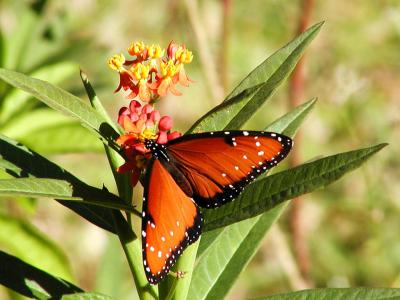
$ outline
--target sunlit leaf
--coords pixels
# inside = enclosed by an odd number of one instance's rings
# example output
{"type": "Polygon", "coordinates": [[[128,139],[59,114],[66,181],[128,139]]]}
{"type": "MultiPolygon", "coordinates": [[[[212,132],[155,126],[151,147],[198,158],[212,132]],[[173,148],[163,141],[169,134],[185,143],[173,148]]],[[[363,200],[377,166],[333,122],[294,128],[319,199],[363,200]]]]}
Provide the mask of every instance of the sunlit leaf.
{"type": "Polygon", "coordinates": [[[88,104],[82,101],[82,100],[66,91],[47,82],[29,77],[21,73],[4,69],[0,69],[0,78],[12,85],[30,94],[43,102],[52,108],[73,117],[77,119],[85,126],[93,131],[104,140],[112,144],[118,135],[111,125],[109,125],[103,116],[102,116],[88,104]]]}
{"type": "Polygon", "coordinates": [[[282,294],[275,295],[264,297],[257,298],[253,300],[312,300],[316,299],[321,300],[341,299],[352,300],[356,300],[360,299],[367,300],[377,300],[375,299],[387,300],[391,299],[392,300],[400,298],[400,289],[392,288],[365,288],[361,287],[359,288],[328,288],[314,289],[282,294]]]}
{"type": "MultiPolygon", "coordinates": [[[[15,177],[30,177],[47,178],[64,180],[70,183],[74,186],[81,187],[80,190],[95,194],[98,193],[98,189],[94,189],[81,181],[73,175],[54,163],[33,151],[18,143],[4,136],[0,135],[0,167],[6,172],[15,177]]],[[[98,226],[111,232],[116,233],[113,219],[116,218],[120,219],[121,224],[124,224],[125,220],[121,214],[104,208],[78,202],[64,201],[58,201],[63,205],[71,209],[91,222],[98,226]]],[[[101,191],[101,194],[109,192],[101,191]]],[[[127,229],[130,227],[126,224],[127,229]]]]}
{"type": "Polygon", "coordinates": [[[189,131],[193,133],[207,131],[213,131],[225,129],[239,129],[251,117],[282,83],[292,71],[307,46],[313,39],[319,31],[323,23],[318,23],[307,30],[285,46],[272,55],[256,68],[241,82],[221,104],[207,113],[192,126],[189,131]]]}
{"type": "Polygon", "coordinates": [[[123,210],[134,213],[135,212],[133,207],[124,203],[118,198],[111,193],[93,188],[86,190],[82,190],[80,186],[75,186],[69,182],[64,180],[44,178],[21,178],[17,179],[0,179],[0,197],[11,196],[41,197],[52,198],[62,200],[86,201],[87,204],[119,210],[123,210]]]}
{"type": "Polygon", "coordinates": [[[116,299],[109,296],[98,293],[78,293],[74,294],[66,295],[62,296],[61,300],[112,300],[116,299]]]}
{"type": "MultiPolygon", "coordinates": [[[[3,99],[1,108],[0,115],[1,124],[3,125],[13,118],[24,112],[26,106],[30,107],[27,102],[32,99],[30,95],[18,89],[15,89],[10,93],[3,99]]],[[[78,68],[76,64],[69,62],[62,62],[52,65],[42,67],[34,72],[29,76],[42,80],[47,81],[52,84],[58,84],[68,78],[72,75],[77,72],[78,68]]]]}

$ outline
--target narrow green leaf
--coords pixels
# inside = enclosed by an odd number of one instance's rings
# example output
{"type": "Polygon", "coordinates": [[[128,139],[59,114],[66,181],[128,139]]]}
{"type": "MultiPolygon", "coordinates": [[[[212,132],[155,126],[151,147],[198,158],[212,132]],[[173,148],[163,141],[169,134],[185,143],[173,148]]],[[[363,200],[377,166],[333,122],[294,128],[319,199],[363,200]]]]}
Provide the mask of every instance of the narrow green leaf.
{"type": "MultiPolygon", "coordinates": [[[[279,205],[273,209],[253,218],[248,219],[228,226],[204,233],[201,241],[193,277],[189,292],[194,299],[220,299],[224,298],[242,271],[257,251],[263,238],[275,220],[279,217],[285,206],[279,205]],[[220,252],[221,247],[225,247],[226,251],[220,252]]],[[[293,137],[298,127],[311,110],[316,100],[311,100],[297,107],[268,126],[266,130],[273,131],[281,133],[285,132],[289,136],[293,137]]]]}
{"type": "Polygon", "coordinates": [[[260,65],[256,68],[241,82],[221,104],[207,113],[194,124],[189,130],[189,132],[194,132],[212,131],[224,129],[237,129],[241,127],[261,106],[273,93],[277,88],[287,77],[291,72],[300,58],[306,47],[313,39],[319,31],[323,24],[322,22],[313,26],[282,48],[268,58],[260,65]]]}
{"type": "Polygon", "coordinates": [[[114,141],[118,134],[107,122],[102,116],[86,103],[77,97],[62,89],[42,80],[31,78],[21,73],[4,69],[0,69],[0,79],[2,79],[8,83],[30,94],[43,102],[52,108],[68,115],[76,118],[85,126],[98,134],[98,136],[112,145],[116,146],[114,141]]]}
{"type": "Polygon", "coordinates": [[[86,204],[118,210],[122,210],[133,213],[137,213],[132,206],[126,204],[119,200],[117,197],[98,189],[92,188],[90,192],[80,189],[80,187],[75,187],[70,183],[64,180],[43,178],[20,178],[18,179],[0,179],[0,197],[11,196],[41,197],[52,198],[60,200],[82,201],[86,201],[86,204]]]}
{"type": "Polygon", "coordinates": [[[109,296],[98,293],[77,293],[75,294],[67,295],[63,295],[61,299],[62,300],[112,300],[116,299],[109,296]]]}
{"type": "MultiPolygon", "coordinates": [[[[0,29],[0,68],[3,67],[4,67],[5,55],[6,50],[5,47],[6,47],[5,40],[3,32],[4,31],[0,29]]],[[[1,93],[1,87],[0,89],[0,95],[1,93]]]]}
{"type": "Polygon", "coordinates": [[[356,288],[327,288],[313,289],[294,292],[290,293],[280,294],[264,297],[257,298],[257,300],[294,300],[292,299],[301,300],[312,300],[316,299],[321,300],[342,299],[351,300],[356,300],[360,299],[367,300],[374,300],[378,299],[382,300],[387,299],[398,299],[400,296],[400,289],[392,288],[370,288],[358,287],[356,288]]]}
{"type": "Polygon", "coordinates": [[[82,152],[100,152],[104,146],[99,139],[97,139],[78,123],[76,122],[71,122],[63,124],[45,127],[39,130],[31,131],[29,133],[16,138],[22,143],[38,152],[45,154],[81,153],[82,152]]]}
{"type": "Polygon", "coordinates": [[[0,197],[9,196],[16,196],[39,197],[44,197],[64,199],[78,200],[79,198],[73,196],[73,188],[71,184],[66,181],[53,179],[33,178],[22,178],[20,179],[4,179],[0,180],[0,197]]]}
{"type": "MultiPolygon", "coordinates": [[[[75,73],[77,69],[77,65],[73,63],[69,62],[60,62],[53,65],[43,67],[30,74],[30,76],[41,80],[47,81],[52,84],[58,84],[71,76],[75,73]]],[[[4,124],[19,114],[23,112],[28,103],[31,98],[31,96],[20,90],[15,89],[4,98],[1,108],[0,115],[0,119],[2,124],[4,124]]]]}
{"type": "Polygon", "coordinates": [[[34,110],[12,119],[1,130],[3,134],[17,140],[38,152],[46,154],[80,152],[99,152],[103,147],[99,139],[94,136],[87,130],[81,126],[78,122],[51,109],[47,108],[42,108],[34,110]]]}
{"type": "Polygon", "coordinates": [[[55,299],[59,299],[62,295],[81,292],[84,291],[71,283],[56,277],[21,260],[0,250],[0,284],[21,294],[27,297],[33,298],[37,291],[44,291],[55,299]],[[34,288],[33,281],[39,288],[34,288]]]}
{"type": "Polygon", "coordinates": [[[313,108],[317,100],[318,99],[314,98],[298,106],[288,113],[274,121],[266,127],[266,131],[282,133],[288,136],[293,138],[301,124],[313,108]]]}
{"type": "MultiPolygon", "coordinates": [[[[118,167],[122,165],[125,161],[120,154],[106,145],[104,145],[104,149],[108,159],[117,187],[120,197],[128,203],[132,203],[132,196],[133,190],[131,184],[131,177],[127,174],[121,174],[116,171],[118,167]]],[[[86,91],[90,102],[93,108],[109,122],[110,126],[112,126],[117,132],[121,133],[120,129],[113,123],[103,106],[100,100],[97,96],[86,74],[81,70],[80,75],[86,91]]]]}
{"type": "MultiPolygon", "coordinates": [[[[66,180],[74,186],[81,187],[80,190],[90,192],[94,195],[99,191],[87,185],[73,175],[57,165],[38,154],[15,141],[4,136],[0,135],[0,168],[3,168],[6,172],[15,177],[33,177],[66,180]]],[[[69,208],[94,224],[113,233],[116,233],[113,220],[113,214],[111,210],[79,202],[59,201],[59,203],[69,208]]],[[[121,224],[125,222],[126,230],[131,230],[121,213],[115,211],[116,216],[121,222],[121,224]]],[[[109,193],[106,191],[102,191],[102,194],[109,193]]]]}
{"type": "Polygon", "coordinates": [[[50,126],[68,124],[75,121],[71,119],[71,118],[49,108],[39,108],[24,114],[15,116],[10,120],[5,125],[1,127],[1,133],[6,136],[14,138],[19,138],[23,136],[28,132],[37,131],[50,126]]]}
{"type": "Polygon", "coordinates": [[[327,157],[286,170],[257,181],[247,187],[239,197],[233,202],[227,204],[218,209],[205,211],[205,226],[204,231],[210,230],[225,226],[257,215],[268,210],[285,201],[327,185],[335,181],[348,172],[358,167],[373,155],[388,144],[380,144],[371,147],[338,154],[327,157]]]}
{"type": "MultiPolygon", "coordinates": [[[[262,215],[236,223],[224,228],[219,231],[218,237],[201,253],[196,262],[193,276],[189,292],[191,299],[223,299],[237,278],[257,251],[260,243],[266,232],[282,212],[284,206],[280,205],[262,215]]],[[[200,243],[206,243],[208,239],[202,239],[200,243]]]]}
{"type": "Polygon", "coordinates": [[[73,278],[67,257],[59,247],[44,234],[27,222],[11,216],[0,214],[0,248],[16,255],[21,259],[40,268],[45,271],[64,278],[70,280],[73,278]]]}

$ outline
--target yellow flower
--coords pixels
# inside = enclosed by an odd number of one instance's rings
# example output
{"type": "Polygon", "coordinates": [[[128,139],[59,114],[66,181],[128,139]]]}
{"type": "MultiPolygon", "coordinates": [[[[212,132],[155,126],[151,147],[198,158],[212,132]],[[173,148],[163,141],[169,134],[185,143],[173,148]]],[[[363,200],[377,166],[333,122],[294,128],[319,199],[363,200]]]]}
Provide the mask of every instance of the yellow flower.
{"type": "Polygon", "coordinates": [[[193,60],[193,56],[192,52],[187,49],[183,47],[179,47],[175,54],[175,59],[181,63],[188,64],[193,60]]]}
{"type": "Polygon", "coordinates": [[[125,62],[125,58],[123,54],[117,54],[113,56],[108,60],[108,64],[110,68],[114,70],[119,71],[123,70],[123,65],[125,62]]]}
{"type": "Polygon", "coordinates": [[[165,77],[173,77],[177,72],[178,71],[176,65],[175,67],[174,61],[170,59],[167,63],[163,62],[161,62],[160,67],[162,76],[165,77]]]}
{"type": "Polygon", "coordinates": [[[137,42],[135,42],[131,44],[129,48],[127,50],[129,54],[133,56],[137,56],[141,54],[142,54],[145,49],[145,44],[141,41],[137,42]]]}
{"type": "Polygon", "coordinates": [[[157,136],[154,131],[154,129],[146,128],[140,134],[139,139],[142,143],[143,142],[146,140],[154,140],[158,137],[157,136]]]}
{"type": "Polygon", "coordinates": [[[131,71],[136,80],[146,80],[148,79],[149,71],[149,67],[141,63],[138,63],[132,66],[131,71]]]}
{"type": "Polygon", "coordinates": [[[148,46],[147,47],[147,53],[150,58],[155,59],[159,58],[163,56],[165,52],[165,49],[161,48],[158,44],[156,45],[152,44],[154,45],[148,46]]]}

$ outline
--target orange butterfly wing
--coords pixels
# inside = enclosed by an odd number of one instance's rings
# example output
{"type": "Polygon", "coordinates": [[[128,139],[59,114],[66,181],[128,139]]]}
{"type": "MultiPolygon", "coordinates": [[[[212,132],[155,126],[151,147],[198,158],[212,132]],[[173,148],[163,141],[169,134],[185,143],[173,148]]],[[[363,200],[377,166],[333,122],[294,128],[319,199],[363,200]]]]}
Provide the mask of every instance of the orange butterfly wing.
{"type": "Polygon", "coordinates": [[[194,201],[199,205],[206,208],[217,207],[231,201],[252,181],[258,176],[274,166],[287,156],[292,146],[292,140],[288,137],[277,133],[254,131],[227,131],[223,132],[213,132],[183,136],[169,143],[167,147],[167,153],[175,167],[182,173],[191,187],[192,193],[188,195],[193,197],[194,201]]]}
{"type": "Polygon", "coordinates": [[[157,283],[165,277],[168,273],[170,268],[188,245],[196,241],[200,235],[203,221],[200,211],[196,204],[181,189],[174,180],[168,171],[158,159],[154,159],[148,169],[143,201],[142,230],[142,238],[143,264],[148,281],[153,284],[157,283]]]}

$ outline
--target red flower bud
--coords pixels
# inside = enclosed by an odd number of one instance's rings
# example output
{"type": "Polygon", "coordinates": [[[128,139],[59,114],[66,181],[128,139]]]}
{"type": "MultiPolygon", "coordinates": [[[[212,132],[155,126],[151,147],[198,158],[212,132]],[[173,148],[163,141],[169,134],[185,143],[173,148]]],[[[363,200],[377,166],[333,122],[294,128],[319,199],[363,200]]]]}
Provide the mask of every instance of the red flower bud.
{"type": "Polygon", "coordinates": [[[152,112],[153,111],[153,107],[151,105],[147,104],[143,106],[141,113],[143,114],[147,114],[152,112]]]}
{"type": "Polygon", "coordinates": [[[172,127],[173,121],[172,123],[172,118],[168,116],[165,116],[161,118],[159,122],[158,127],[160,131],[167,131],[171,129],[172,127]]]}
{"type": "Polygon", "coordinates": [[[138,101],[134,100],[132,100],[129,105],[129,109],[133,112],[134,112],[137,110],[135,109],[141,107],[141,105],[138,101]]]}
{"type": "Polygon", "coordinates": [[[172,132],[167,135],[168,139],[168,141],[175,139],[181,136],[183,134],[179,133],[181,132],[176,131],[172,132]]]}
{"type": "Polygon", "coordinates": [[[162,144],[166,144],[168,142],[167,133],[164,131],[160,131],[159,134],[157,141],[157,143],[162,144]]]}
{"type": "Polygon", "coordinates": [[[160,112],[157,110],[155,110],[151,112],[149,119],[150,119],[154,122],[157,123],[160,119],[160,112]]]}
{"type": "Polygon", "coordinates": [[[148,119],[145,124],[145,125],[147,128],[152,127],[154,126],[154,122],[150,119],[148,119]]]}

